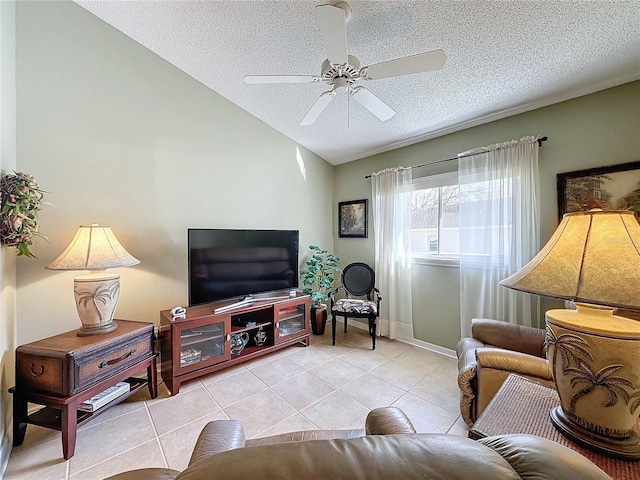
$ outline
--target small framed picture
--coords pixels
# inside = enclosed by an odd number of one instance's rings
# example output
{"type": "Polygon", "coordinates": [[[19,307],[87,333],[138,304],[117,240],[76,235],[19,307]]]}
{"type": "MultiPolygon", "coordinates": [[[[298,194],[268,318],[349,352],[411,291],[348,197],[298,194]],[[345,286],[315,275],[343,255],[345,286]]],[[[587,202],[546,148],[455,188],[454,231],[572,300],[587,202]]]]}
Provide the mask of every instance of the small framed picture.
{"type": "Polygon", "coordinates": [[[558,215],[560,220],[565,213],[589,210],[595,208],[606,210],[630,210],[635,212],[637,219],[640,215],[640,160],[628,163],[601,167],[558,174],[558,215]]]}
{"type": "Polygon", "coordinates": [[[367,199],[339,202],[338,209],[338,221],[339,237],[367,238],[368,233],[367,226],[367,219],[368,215],[367,208],[367,199]]]}

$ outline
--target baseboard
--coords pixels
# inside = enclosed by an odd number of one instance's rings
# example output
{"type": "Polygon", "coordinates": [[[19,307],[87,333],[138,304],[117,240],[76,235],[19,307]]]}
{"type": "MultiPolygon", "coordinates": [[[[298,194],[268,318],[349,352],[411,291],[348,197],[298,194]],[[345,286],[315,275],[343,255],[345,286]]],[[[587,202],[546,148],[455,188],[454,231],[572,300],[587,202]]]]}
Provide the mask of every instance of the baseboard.
{"type": "MultiPolygon", "coordinates": [[[[420,340],[415,338],[411,340],[396,340],[405,343],[443,355],[452,358],[456,359],[457,356],[454,350],[443,347],[420,340]]],[[[368,324],[348,317],[348,325],[357,328],[368,331],[368,324]]]]}
{"type": "Polygon", "coordinates": [[[452,358],[456,359],[457,357],[455,351],[450,349],[433,344],[414,338],[410,341],[398,340],[409,344],[424,349],[452,358]]]}
{"type": "MultiPolygon", "coordinates": [[[[349,326],[352,326],[359,329],[363,330],[368,331],[368,323],[366,323],[356,320],[357,319],[348,318],[347,321],[349,326]]],[[[338,325],[342,322],[338,321],[338,325]]],[[[329,318],[328,324],[331,320],[329,318]]]]}

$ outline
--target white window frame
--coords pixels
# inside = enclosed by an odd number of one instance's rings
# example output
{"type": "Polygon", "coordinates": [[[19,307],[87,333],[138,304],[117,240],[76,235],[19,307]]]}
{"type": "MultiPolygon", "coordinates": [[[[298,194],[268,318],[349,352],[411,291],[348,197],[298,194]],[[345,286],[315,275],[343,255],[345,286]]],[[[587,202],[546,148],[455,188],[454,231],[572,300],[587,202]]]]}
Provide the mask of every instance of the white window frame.
{"type": "MultiPolygon", "coordinates": [[[[458,172],[455,171],[446,173],[416,178],[413,180],[412,185],[408,187],[407,191],[413,191],[458,185],[458,172]]],[[[459,267],[460,263],[460,255],[444,254],[429,255],[417,254],[412,253],[411,261],[415,264],[454,267],[459,267]]],[[[441,226],[439,217],[438,222],[438,246],[441,247],[441,226]]],[[[439,213],[441,213],[441,206],[442,199],[439,195],[439,213]]]]}

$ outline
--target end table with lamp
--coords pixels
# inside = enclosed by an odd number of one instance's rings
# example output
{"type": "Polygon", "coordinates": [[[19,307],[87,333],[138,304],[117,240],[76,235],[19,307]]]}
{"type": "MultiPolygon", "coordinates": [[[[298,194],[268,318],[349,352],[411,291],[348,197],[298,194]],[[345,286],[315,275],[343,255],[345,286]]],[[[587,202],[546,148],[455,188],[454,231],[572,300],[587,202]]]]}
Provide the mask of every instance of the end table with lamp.
{"type": "Polygon", "coordinates": [[[640,437],[634,429],[640,413],[640,322],[619,314],[616,309],[640,309],[640,225],[632,211],[606,211],[595,209],[588,211],[565,214],[554,235],[538,254],[520,270],[499,283],[515,290],[576,302],[577,310],[556,309],[546,312],[546,334],[547,358],[551,363],[554,381],[561,403],[550,412],[553,423],[562,434],[597,451],[624,458],[640,460],[640,437]]]}
{"type": "Polygon", "coordinates": [[[157,382],[154,327],[153,323],[118,320],[118,329],[101,335],[78,336],[76,330],[20,346],[16,350],[16,386],[8,390],[13,394],[13,443],[15,447],[23,442],[28,424],[33,424],[62,431],[63,458],[68,459],[74,455],[77,428],[147,386],[152,398],[157,397],[157,382]],[[77,409],[80,404],[119,382],[126,382],[131,385],[128,392],[93,412],[88,412],[77,409]],[[28,414],[28,402],[44,406],[32,414],[28,414]],[[133,377],[146,368],[146,379],[133,377]]]}
{"type": "MultiPolygon", "coordinates": [[[[549,412],[561,404],[556,389],[515,374],[510,374],[469,431],[469,438],[476,440],[487,436],[510,434],[532,434],[552,440],[577,452],[590,460],[615,480],[627,480],[640,478],[640,461],[625,460],[597,452],[568,438],[555,428],[549,412]]],[[[635,424],[635,431],[640,433],[640,421],[635,424]]]]}

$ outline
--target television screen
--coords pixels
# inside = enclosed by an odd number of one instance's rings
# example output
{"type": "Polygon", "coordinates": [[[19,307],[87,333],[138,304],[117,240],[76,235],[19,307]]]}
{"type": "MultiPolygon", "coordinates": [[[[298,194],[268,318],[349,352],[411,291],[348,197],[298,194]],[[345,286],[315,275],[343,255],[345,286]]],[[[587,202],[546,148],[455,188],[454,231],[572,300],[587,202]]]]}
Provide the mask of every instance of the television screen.
{"type": "Polygon", "coordinates": [[[188,229],[189,289],[189,305],[192,306],[224,299],[233,299],[266,292],[287,290],[298,287],[298,266],[299,232],[295,230],[244,230],[222,229],[188,229]]]}

